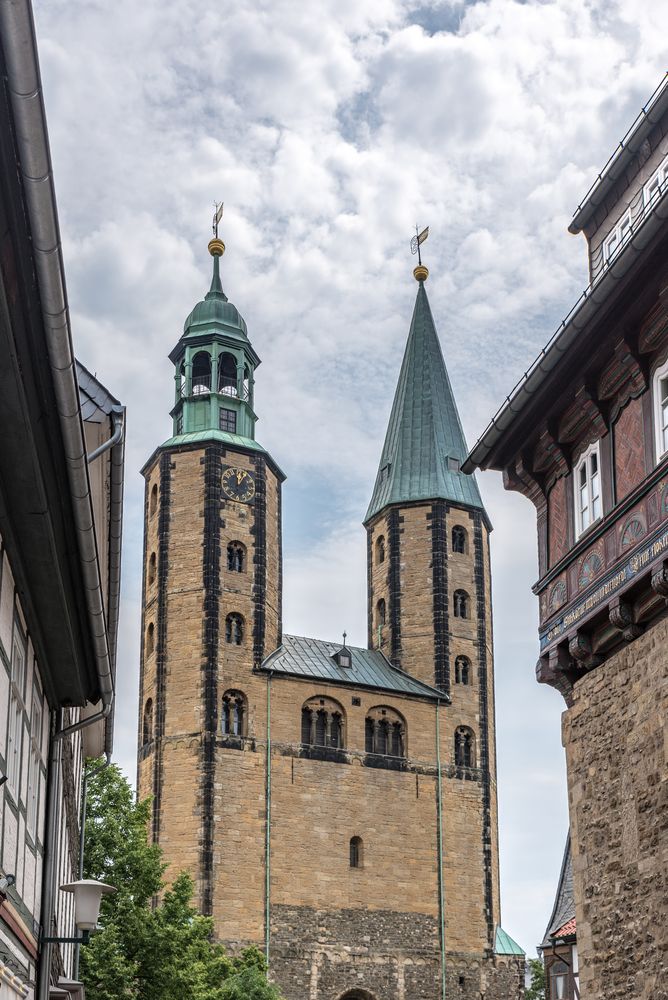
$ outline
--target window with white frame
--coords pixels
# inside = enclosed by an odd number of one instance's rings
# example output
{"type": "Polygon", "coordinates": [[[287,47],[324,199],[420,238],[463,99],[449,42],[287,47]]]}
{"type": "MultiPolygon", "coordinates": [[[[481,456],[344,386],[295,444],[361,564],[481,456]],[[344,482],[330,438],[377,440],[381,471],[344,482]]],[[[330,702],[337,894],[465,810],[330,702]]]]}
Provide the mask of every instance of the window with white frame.
{"type": "Polygon", "coordinates": [[[617,223],[604,242],[604,263],[608,264],[616,254],[620,251],[631,235],[632,229],[632,221],[630,209],[617,223]]]}
{"type": "Polygon", "coordinates": [[[24,693],[26,669],[26,644],[19,623],[15,620],[12,647],[9,708],[9,719],[7,753],[7,774],[8,788],[18,802],[20,788],[21,764],[23,733],[24,693]]]}
{"type": "Polygon", "coordinates": [[[31,721],[31,740],[29,760],[27,816],[27,828],[30,835],[36,840],[36,832],[40,786],[41,772],[42,722],[43,722],[42,709],[37,690],[33,694],[31,721]]]}
{"type": "Polygon", "coordinates": [[[665,191],[668,184],[668,155],[662,162],[646,184],[643,190],[643,203],[645,208],[652,207],[665,191]]]}
{"type": "Polygon", "coordinates": [[[600,476],[600,460],[599,441],[588,448],[575,465],[574,472],[576,535],[578,536],[600,517],[602,512],[600,476]]]}
{"type": "Polygon", "coordinates": [[[655,437],[656,459],[658,463],[668,452],[668,360],[654,372],[653,385],[654,411],[655,423],[655,437]]]}

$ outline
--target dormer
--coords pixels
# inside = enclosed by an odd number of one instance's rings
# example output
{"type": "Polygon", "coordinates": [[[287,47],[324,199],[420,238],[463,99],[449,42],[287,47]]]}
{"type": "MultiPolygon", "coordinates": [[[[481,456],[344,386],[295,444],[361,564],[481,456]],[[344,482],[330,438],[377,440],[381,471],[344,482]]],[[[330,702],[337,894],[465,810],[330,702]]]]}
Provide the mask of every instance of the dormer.
{"type": "Polygon", "coordinates": [[[570,233],[584,232],[588,242],[590,281],[593,285],[611,268],[617,266],[624,270],[621,260],[626,250],[633,255],[647,241],[638,234],[657,217],[656,207],[663,203],[668,187],[668,73],[631,127],[579,206],[569,227],[570,233]]]}

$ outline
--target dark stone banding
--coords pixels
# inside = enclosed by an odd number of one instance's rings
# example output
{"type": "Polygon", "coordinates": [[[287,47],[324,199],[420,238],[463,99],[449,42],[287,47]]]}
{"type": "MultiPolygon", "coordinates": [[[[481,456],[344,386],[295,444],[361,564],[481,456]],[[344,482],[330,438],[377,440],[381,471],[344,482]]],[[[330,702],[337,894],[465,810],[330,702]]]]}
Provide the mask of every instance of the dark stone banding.
{"type": "Polygon", "coordinates": [[[494,946],[493,879],[492,869],[493,839],[491,808],[491,785],[489,763],[489,719],[487,649],[487,614],[485,578],[485,566],[481,514],[477,511],[474,515],[474,573],[476,589],[478,664],[479,712],[480,724],[479,742],[480,752],[480,769],[482,773],[483,822],[482,829],[482,840],[484,873],[485,911],[489,948],[494,946]]]}
{"type": "Polygon", "coordinates": [[[167,598],[169,555],[169,540],[171,489],[171,454],[163,453],[160,459],[159,505],[157,539],[157,575],[156,654],[156,673],[155,720],[155,737],[153,818],[153,840],[159,843],[163,779],[163,742],[166,712],[167,627],[167,598]]]}
{"type": "Polygon", "coordinates": [[[446,518],[448,507],[445,501],[437,500],[432,505],[431,527],[432,535],[433,612],[435,685],[449,695],[450,689],[448,582],[447,570],[448,554],[446,518]]]}
{"type": "Polygon", "coordinates": [[[254,552],[253,556],[254,570],[253,595],[254,618],[253,625],[253,667],[258,670],[264,660],[266,623],[267,557],[266,532],[266,464],[262,455],[255,459],[254,525],[251,531],[254,537],[254,552]]]}
{"type": "Polygon", "coordinates": [[[401,518],[397,509],[391,509],[388,515],[388,560],[389,564],[388,575],[389,616],[391,643],[390,658],[393,666],[401,667],[401,609],[400,546],[401,518]]]}

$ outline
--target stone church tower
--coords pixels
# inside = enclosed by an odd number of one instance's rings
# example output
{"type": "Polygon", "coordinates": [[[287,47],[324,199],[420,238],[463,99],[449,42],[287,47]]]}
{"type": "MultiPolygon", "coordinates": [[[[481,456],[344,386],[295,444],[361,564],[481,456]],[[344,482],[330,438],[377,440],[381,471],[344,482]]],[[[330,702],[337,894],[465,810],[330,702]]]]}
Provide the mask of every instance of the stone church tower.
{"type": "Polygon", "coordinates": [[[145,543],[138,781],[141,796],[153,795],[152,837],[161,844],[173,874],[185,867],[195,880],[199,908],[214,917],[217,936],[232,949],[254,942],[265,950],[271,973],[289,1000],[505,1000],[521,996],[524,955],[500,926],[490,578],[487,518],[474,479],[460,472],[467,449],[425,290],[427,268],[417,267],[418,295],[375,488],[365,521],[368,543],[368,649],[281,633],[281,470],[255,439],[254,374],[259,363],[243,320],[223,292],[218,269],[225,245],[214,239],[212,288],[187,319],[182,337],[170,356],[175,368],[174,433],[146,463],[145,543]]]}

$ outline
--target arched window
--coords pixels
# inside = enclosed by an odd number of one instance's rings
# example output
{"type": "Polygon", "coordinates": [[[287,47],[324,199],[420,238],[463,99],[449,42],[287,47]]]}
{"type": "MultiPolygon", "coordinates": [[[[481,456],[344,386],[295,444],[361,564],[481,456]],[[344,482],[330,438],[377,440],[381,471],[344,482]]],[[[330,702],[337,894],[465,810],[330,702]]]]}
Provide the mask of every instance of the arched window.
{"type": "Polygon", "coordinates": [[[386,602],[382,597],[377,603],[376,607],[377,615],[377,624],[383,627],[386,623],[386,602]]]}
{"type": "Polygon", "coordinates": [[[406,726],[404,718],[395,710],[389,707],[378,706],[369,710],[365,720],[365,752],[371,754],[376,754],[401,758],[405,757],[405,736],[406,726]]]}
{"type": "Polygon", "coordinates": [[[251,393],[250,392],[250,371],[248,366],[244,366],[243,375],[243,399],[249,401],[251,393]]]}
{"type": "Polygon", "coordinates": [[[460,525],[455,525],[452,530],[452,549],[453,553],[465,554],[467,550],[467,534],[465,529],[460,525]]]}
{"type": "Polygon", "coordinates": [[[461,726],[457,728],[455,732],[455,764],[459,767],[475,767],[475,739],[473,731],[470,728],[461,726]]]}
{"type": "Polygon", "coordinates": [[[150,557],[148,567],[148,583],[151,584],[155,581],[156,573],[157,558],[155,552],[153,552],[150,557]]]}
{"type": "Polygon", "coordinates": [[[455,661],[455,681],[457,684],[468,685],[470,682],[470,662],[468,658],[464,656],[458,656],[455,661]]]}
{"type": "Polygon", "coordinates": [[[361,838],[357,836],[353,836],[350,841],[349,850],[350,868],[359,868],[363,867],[363,842],[361,838]]]}
{"type": "Polygon", "coordinates": [[[218,366],[218,391],[223,394],[231,396],[237,396],[237,364],[236,359],[230,352],[225,352],[219,357],[218,366]]]}
{"type": "Polygon", "coordinates": [[[146,746],[153,740],[153,702],[150,697],[146,702],[144,709],[142,731],[142,746],[146,746]]]}
{"type": "Polygon", "coordinates": [[[146,656],[153,654],[155,644],[154,639],[154,624],[151,622],[148,626],[146,634],[146,656]]]}
{"type": "Polygon", "coordinates": [[[225,625],[225,639],[228,644],[241,645],[244,635],[244,619],[240,614],[236,613],[227,614],[225,625]]]}
{"type": "Polygon", "coordinates": [[[237,690],[227,690],[223,696],[221,710],[221,731],[223,735],[246,736],[246,699],[244,694],[237,690]]]}
{"type": "Polygon", "coordinates": [[[234,541],[228,544],[227,549],[227,567],[229,571],[236,572],[244,572],[246,560],[246,547],[240,542],[234,541]]]}
{"type": "Polygon", "coordinates": [[[207,352],[201,351],[194,356],[192,363],[192,395],[199,395],[207,393],[211,390],[211,360],[210,356],[207,352]]]}
{"type": "Polygon", "coordinates": [[[149,515],[152,516],[154,515],[157,509],[158,493],[158,487],[157,483],[152,486],[150,495],[149,508],[149,515]]]}
{"type": "Polygon", "coordinates": [[[380,535],[377,540],[375,544],[376,554],[376,561],[379,565],[385,561],[385,541],[384,536],[380,535]]]}
{"type": "Polygon", "coordinates": [[[341,750],[345,745],[345,714],[341,705],[332,698],[321,698],[316,696],[310,699],[303,705],[301,715],[301,743],[306,746],[330,747],[341,750]]]}
{"type": "Polygon", "coordinates": [[[469,618],[469,596],[464,590],[455,590],[453,598],[453,605],[454,617],[463,618],[469,618]]]}

